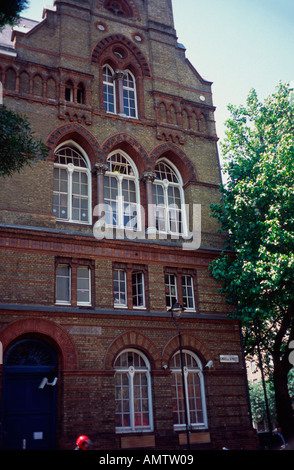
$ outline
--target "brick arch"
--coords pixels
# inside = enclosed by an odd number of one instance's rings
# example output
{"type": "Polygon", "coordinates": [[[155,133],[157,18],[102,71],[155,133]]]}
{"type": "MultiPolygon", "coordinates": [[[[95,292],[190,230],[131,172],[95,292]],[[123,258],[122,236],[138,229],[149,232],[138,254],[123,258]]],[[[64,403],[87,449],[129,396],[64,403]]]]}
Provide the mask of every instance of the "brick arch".
{"type": "MultiPolygon", "coordinates": [[[[183,349],[187,349],[192,351],[198,356],[204,365],[213,358],[211,351],[209,349],[200,339],[193,335],[186,333],[182,333],[181,336],[183,349]]],[[[169,364],[172,357],[179,349],[179,338],[177,334],[168,342],[166,344],[162,351],[162,364],[169,364]]]]}
{"type": "Polygon", "coordinates": [[[29,335],[33,335],[46,338],[57,347],[63,370],[78,370],[78,359],[75,346],[68,332],[58,325],[48,320],[37,318],[30,318],[26,319],[17,320],[11,323],[2,330],[0,332],[0,341],[2,342],[4,354],[13,343],[23,337],[28,337],[29,335]]]}
{"type": "Polygon", "coordinates": [[[195,182],[198,180],[196,170],[194,165],[184,152],[177,146],[171,142],[167,142],[158,146],[151,152],[149,161],[151,166],[148,170],[153,171],[157,162],[160,158],[164,157],[171,161],[178,169],[182,176],[184,184],[191,182],[195,182]]]}
{"type": "Polygon", "coordinates": [[[151,363],[151,367],[156,369],[160,368],[161,362],[160,352],[154,343],[146,336],[140,332],[131,330],[123,333],[119,336],[111,343],[106,352],[104,360],[104,370],[113,370],[113,365],[116,358],[119,353],[126,349],[131,348],[135,348],[142,351],[147,356],[151,363]]]}
{"type": "MultiPolygon", "coordinates": [[[[140,21],[141,21],[141,18],[136,4],[134,0],[127,0],[127,2],[132,10],[133,14],[134,17],[140,21]]],[[[106,0],[98,0],[97,5],[97,6],[99,9],[103,8],[105,1],[106,0]]]]}
{"type": "Polygon", "coordinates": [[[79,144],[86,152],[91,162],[92,166],[99,160],[100,150],[100,146],[96,138],[85,128],[81,125],[77,123],[70,123],[59,127],[50,134],[47,140],[46,144],[49,148],[49,158],[54,162],[54,152],[57,146],[64,142],[68,140],[72,140],[79,144]]]}
{"type": "Polygon", "coordinates": [[[105,141],[102,145],[102,149],[104,154],[105,154],[106,158],[111,151],[120,149],[125,151],[133,160],[137,167],[140,175],[148,169],[148,153],[144,148],[135,138],[128,134],[124,133],[120,133],[112,136],[105,141]]]}
{"type": "MultiPolygon", "coordinates": [[[[125,36],[121,34],[113,34],[102,39],[94,48],[92,52],[91,59],[92,64],[97,64],[99,66],[105,62],[106,58],[109,59],[109,54],[108,50],[116,44],[124,46],[128,51],[130,55],[134,57],[136,63],[140,66],[141,72],[143,77],[151,78],[151,70],[149,65],[145,57],[141,51],[138,46],[125,36]]],[[[114,58],[116,63],[115,56],[114,58]]]]}

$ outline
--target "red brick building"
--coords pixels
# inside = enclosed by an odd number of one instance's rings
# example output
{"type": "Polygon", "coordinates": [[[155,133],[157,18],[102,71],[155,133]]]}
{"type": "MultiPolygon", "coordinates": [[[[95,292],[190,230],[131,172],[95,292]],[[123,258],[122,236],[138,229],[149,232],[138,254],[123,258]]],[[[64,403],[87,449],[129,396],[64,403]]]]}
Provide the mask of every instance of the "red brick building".
{"type": "Polygon", "coordinates": [[[243,362],[239,323],[228,319],[229,308],[218,292],[219,286],[209,275],[208,266],[223,248],[223,241],[215,221],[210,216],[209,204],[219,200],[220,177],[211,83],[203,79],[185,56],[185,48],[177,42],[170,0],[56,0],[54,7],[47,8],[40,23],[22,18],[17,28],[5,28],[0,37],[0,67],[4,104],[10,109],[27,115],[37,138],[43,140],[49,148],[49,157],[0,182],[0,339],[3,350],[3,363],[0,367],[2,448],[53,449],[71,449],[78,434],[87,433],[99,449],[141,448],[178,449],[186,447],[186,422],[180,360],[178,331],[171,317],[170,309],[176,301],[185,307],[184,314],[178,322],[182,340],[190,448],[254,448],[255,440],[251,427],[245,368],[243,362]]]}

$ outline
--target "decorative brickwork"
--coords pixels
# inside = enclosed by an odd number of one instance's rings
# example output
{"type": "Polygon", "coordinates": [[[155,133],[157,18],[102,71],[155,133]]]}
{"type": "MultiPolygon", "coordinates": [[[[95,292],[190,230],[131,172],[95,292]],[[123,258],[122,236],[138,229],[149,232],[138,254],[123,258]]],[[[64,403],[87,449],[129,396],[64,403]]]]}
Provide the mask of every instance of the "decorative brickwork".
{"type": "Polygon", "coordinates": [[[115,34],[107,37],[100,41],[95,47],[91,55],[91,61],[93,64],[102,65],[106,62],[107,59],[111,59],[117,62],[117,58],[115,55],[115,46],[121,47],[125,47],[128,52],[129,56],[122,57],[121,61],[118,61],[118,65],[121,65],[125,63],[130,63],[135,60],[134,67],[135,69],[139,68],[143,77],[151,78],[151,70],[149,65],[140,48],[129,39],[125,36],[121,34],[115,34]]]}
{"type": "Polygon", "coordinates": [[[17,338],[27,337],[28,335],[42,338],[52,344],[60,358],[63,370],[69,371],[78,370],[78,361],[76,348],[69,334],[65,330],[55,323],[44,319],[36,318],[30,318],[28,319],[23,319],[14,321],[0,331],[0,340],[3,345],[4,353],[11,345],[15,340],[17,338]]]}

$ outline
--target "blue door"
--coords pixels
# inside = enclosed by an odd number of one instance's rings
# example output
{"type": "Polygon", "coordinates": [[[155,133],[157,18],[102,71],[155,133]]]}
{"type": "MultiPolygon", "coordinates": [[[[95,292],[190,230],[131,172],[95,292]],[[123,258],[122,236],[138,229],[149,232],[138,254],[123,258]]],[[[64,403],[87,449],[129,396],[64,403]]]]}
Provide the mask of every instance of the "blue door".
{"type": "Polygon", "coordinates": [[[2,433],[3,449],[10,449],[45,450],[55,448],[56,442],[56,414],[57,392],[57,358],[52,349],[45,343],[37,339],[27,339],[18,342],[7,353],[4,363],[4,370],[2,400],[2,433]]]}

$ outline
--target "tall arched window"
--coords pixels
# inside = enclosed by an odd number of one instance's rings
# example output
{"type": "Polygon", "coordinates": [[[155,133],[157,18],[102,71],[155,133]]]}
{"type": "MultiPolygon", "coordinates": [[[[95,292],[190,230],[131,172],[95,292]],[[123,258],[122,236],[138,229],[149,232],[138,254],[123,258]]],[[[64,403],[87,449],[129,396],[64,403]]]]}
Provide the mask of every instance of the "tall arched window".
{"type": "Polygon", "coordinates": [[[73,83],[69,80],[68,80],[65,85],[65,100],[69,102],[74,102],[74,87],[73,83]]]}
{"type": "Polygon", "coordinates": [[[125,71],[125,77],[123,81],[123,91],[124,111],[125,115],[129,117],[137,117],[137,113],[136,92],[136,88],[135,79],[133,75],[132,75],[130,71],[125,71]]]}
{"type": "Polygon", "coordinates": [[[151,387],[150,370],[150,364],[146,357],[141,352],[131,349],[121,353],[117,358],[114,364],[115,374],[115,406],[116,432],[148,431],[152,431],[153,426],[152,413],[151,387]]]}
{"type": "Polygon", "coordinates": [[[155,215],[156,229],[160,232],[172,234],[180,234],[185,235],[187,230],[186,225],[186,216],[184,206],[184,195],[181,178],[176,168],[171,163],[164,159],[158,162],[155,168],[156,177],[153,183],[153,200],[155,215]]]}
{"type": "Polygon", "coordinates": [[[120,228],[140,229],[140,209],[139,186],[138,173],[136,167],[127,154],[122,151],[113,151],[108,158],[108,169],[105,175],[104,186],[105,219],[106,223],[113,227],[120,228]]]}
{"type": "Polygon", "coordinates": [[[69,141],[58,148],[55,153],[54,176],[53,212],[58,220],[70,222],[91,223],[91,201],[90,166],[87,157],[81,147],[71,141],[69,141]]]}
{"type": "Polygon", "coordinates": [[[103,67],[103,98],[104,108],[107,112],[112,113],[116,113],[116,97],[114,79],[114,73],[111,67],[107,65],[103,67]]]}
{"type": "Polygon", "coordinates": [[[188,425],[193,429],[207,428],[207,419],[205,395],[202,367],[200,359],[190,351],[184,350],[183,354],[184,376],[186,392],[186,396],[184,398],[182,382],[181,363],[180,352],[178,352],[173,356],[171,365],[173,384],[173,404],[174,426],[175,429],[180,429],[186,427],[185,416],[185,398],[188,412],[188,425]]]}

